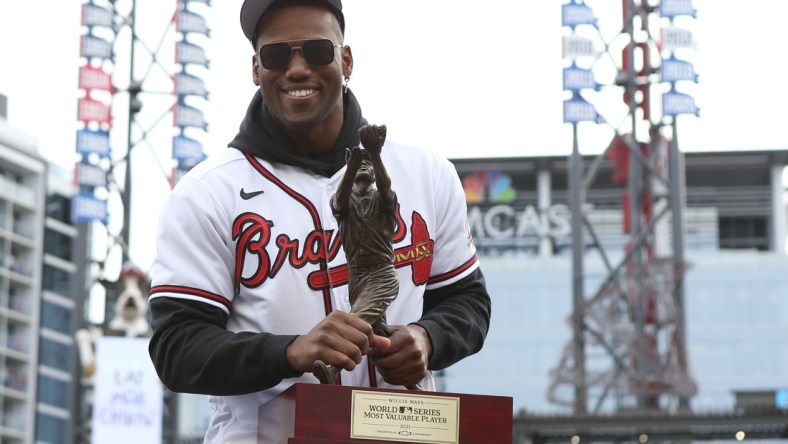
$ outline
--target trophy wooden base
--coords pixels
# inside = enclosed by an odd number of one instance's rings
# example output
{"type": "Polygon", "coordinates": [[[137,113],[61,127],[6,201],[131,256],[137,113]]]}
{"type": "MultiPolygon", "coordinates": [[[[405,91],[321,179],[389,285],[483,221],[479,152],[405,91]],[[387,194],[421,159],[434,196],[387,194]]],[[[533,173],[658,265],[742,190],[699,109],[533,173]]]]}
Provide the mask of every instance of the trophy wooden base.
{"type": "Polygon", "coordinates": [[[269,430],[259,436],[258,443],[273,444],[335,444],[425,443],[451,444],[462,443],[511,444],[513,419],[512,398],[506,397],[433,392],[425,392],[300,383],[292,386],[260,408],[259,415],[278,419],[278,430],[269,430]],[[390,416],[382,412],[381,417],[410,419],[416,423],[405,420],[400,424],[395,421],[387,421],[381,428],[395,437],[377,435],[374,430],[364,438],[357,437],[359,424],[374,421],[365,419],[375,414],[370,406],[359,407],[358,401],[361,396],[385,398],[388,393],[391,402],[399,402],[402,406],[400,412],[415,412],[417,415],[405,416],[396,414],[398,407],[375,406],[383,411],[396,412],[390,416]],[[421,433],[422,437],[416,437],[416,430],[431,428],[420,422],[418,418],[437,420],[451,428],[449,435],[434,436],[421,433]],[[445,400],[446,405],[455,406],[454,413],[445,415],[430,408],[429,404],[441,404],[445,400]],[[418,416],[418,412],[445,416],[440,418],[418,416]],[[407,404],[419,404],[421,407],[408,407],[407,404]]]}

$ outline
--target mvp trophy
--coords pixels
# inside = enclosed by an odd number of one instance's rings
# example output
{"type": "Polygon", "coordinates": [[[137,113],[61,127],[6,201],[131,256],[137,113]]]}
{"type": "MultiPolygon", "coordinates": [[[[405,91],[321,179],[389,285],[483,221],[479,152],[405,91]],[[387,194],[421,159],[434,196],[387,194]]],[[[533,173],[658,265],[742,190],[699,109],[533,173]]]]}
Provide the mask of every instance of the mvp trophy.
{"type": "MultiPolygon", "coordinates": [[[[259,415],[277,418],[281,428],[275,440],[268,435],[258,443],[295,444],[422,443],[452,444],[465,443],[508,444],[512,443],[512,398],[421,391],[420,385],[407,386],[408,390],[366,388],[335,385],[341,368],[318,361],[314,362],[313,373],[322,384],[295,384],[260,408],[259,415]]],[[[348,284],[351,313],[368,322],[377,335],[388,337],[392,334],[386,322],[385,310],[398,295],[399,283],[395,267],[392,240],[396,227],[397,196],[380,157],[387,133],[385,125],[366,125],[359,130],[362,147],[346,149],[347,168],[337,191],[331,199],[331,207],[338,224],[349,272],[348,284]]]]}
{"type": "MultiPolygon", "coordinates": [[[[394,266],[394,252],[392,241],[396,225],[396,194],[391,187],[391,181],[381,159],[381,154],[386,135],[386,126],[366,125],[359,130],[362,147],[354,147],[346,151],[347,169],[337,191],[331,199],[332,212],[338,223],[340,236],[347,260],[349,274],[348,282],[351,313],[370,324],[375,334],[386,337],[391,337],[391,331],[386,322],[385,311],[399,293],[398,275],[394,266]]],[[[314,363],[313,373],[322,384],[335,384],[340,368],[318,361],[314,363]]],[[[421,390],[416,384],[408,389],[421,390]]]]}

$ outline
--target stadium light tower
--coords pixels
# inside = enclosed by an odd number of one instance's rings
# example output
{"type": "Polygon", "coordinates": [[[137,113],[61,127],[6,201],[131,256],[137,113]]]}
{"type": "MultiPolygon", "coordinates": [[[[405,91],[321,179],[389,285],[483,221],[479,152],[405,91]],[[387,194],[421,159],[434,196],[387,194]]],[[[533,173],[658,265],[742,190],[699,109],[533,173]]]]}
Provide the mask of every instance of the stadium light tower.
{"type": "Polygon", "coordinates": [[[591,28],[601,38],[593,10],[582,0],[570,0],[562,9],[563,24],[571,30],[564,38],[564,56],[572,62],[564,71],[564,89],[572,94],[564,103],[564,122],[572,124],[574,135],[569,174],[573,256],[572,269],[573,312],[570,317],[573,335],[551,377],[548,398],[552,402],[570,407],[577,413],[609,411],[638,411],[689,408],[689,400],[697,388],[690,375],[686,350],[683,284],[685,270],[683,231],[684,188],[682,155],[678,148],[676,117],[680,114],[698,114],[692,98],[675,90],[676,82],[696,79],[689,63],[675,57],[676,50],[690,49],[693,45],[690,31],[673,25],[675,16],[695,16],[691,0],[663,0],[657,7],[644,0],[622,0],[623,25],[620,32],[597,53],[594,48],[594,39],[583,34],[591,28]],[[621,187],[622,228],[628,239],[623,252],[609,255],[583,211],[586,192],[597,178],[601,164],[607,161],[613,165],[612,185],[621,187]],[[595,68],[606,60],[615,63],[617,76],[607,87],[624,92],[625,117],[617,127],[605,119],[583,95],[589,89],[600,89],[593,78],[595,68]],[[578,134],[581,121],[607,125],[616,132],[605,152],[587,164],[580,155],[578,134]],[[606,273],[591,294],[586,294],[587,277],[585,263],[588,251],[598,253],[606,273]],[[662,94],[661,109],[650,99],[662,83],[668,83],[670,90],[662,94]],[[665,19],[669,20],[657,37],[653,32],[665,19]],[[590,66],[581,66],[584,59],[591,59],[590,66]]]}
{"type": "MultiPolygon", "coordinates": [[[[78,278],[86,284],[84,299],[100,281],[116,281],[106,275],[117,271],[120,275],[135,263],[130,253],[134,190],[139,174],[131,168],[139,145],[147,145],[161,175],[161,186],[170,187],[204,156],[201,143],[183,136],[184,127],[193,126],[207,129],[201,110],[185,105],[186,97],[195,95],[207,100],[207,93],[197,71],[186,74],[187,64],[208,68],[207,56],[200,45],[210,34],[204,17],[194,11],[193,3],[210,7],[210,0],[179,0],[173,4],[154,1],[128,0],[84,0],[82,6],[82,23],[86,31],[81,38],[81,52],[79,118],[81,128],[77,131],[77,149],[80,159],[75,166],[75,176],[79,190],[72,205],[72,218],[86,239],[96,240],[106,251],[88,251],[86,262],[99,268],[78,278]],[[126,118],[125,141],[114,144],[121,146],[120,155],[112,152],[113,136],[121,136],[123,129],[113,122],[113,111],[126,118]],[[172,142],[172,152],[161,156],[154,147],[167,146],[161,140],[172,142]],[[116,210],[115,203],[120,203],[122,217],[114,218],[116,210]],[[161,125],[172,115],[173,125],[161,125]],[[174,167],[164,168],[163,163],[171,163],[174,167]],[[173,137],[173,126],[180,131],[173,137]]],[[[75,442],[86,442],[90,436],[93,382],[89,381],[82,387],[78,435],[75,442]]],[[[102,325],[92,325],[92,321],[86,319],[82,330],[107,332],[117,294],[106,292],[104,321],[102,325]]],[[[175,396],[165,396],[169,415],[165,415],[163,436],[166,442],[175,440],[175,396]]],[[[150,163],[144,169],[147,178],[155,178],[155,174],[149,175],[150,163]]],[[[78,374],[75,380],[84,380],[78,374]]]]}

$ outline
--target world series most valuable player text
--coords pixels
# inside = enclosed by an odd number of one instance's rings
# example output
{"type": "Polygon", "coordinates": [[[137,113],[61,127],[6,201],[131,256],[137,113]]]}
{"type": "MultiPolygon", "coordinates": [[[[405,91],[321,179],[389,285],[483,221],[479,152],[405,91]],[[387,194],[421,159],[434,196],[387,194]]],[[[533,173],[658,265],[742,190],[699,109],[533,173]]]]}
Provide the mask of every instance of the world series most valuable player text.
{"type": "Polygon", "coordinates": [[[399,394],[359,391],[354,391],[352,401],[351,438],[370,439],[384,439],[392,441],[439,443],[454,444],[458,443],[459,427],[459,397],[412,394],[399,394]]]}
{"type": "MultiPolygon", "coordinates": [[[[408,406],[399,408],[391,406],[371,405],[368,412],[364,412],[364,418],[377,419],[387,419],[395,421],[421,422],[430,423],[437,423],[446,424],[448,419],[440,416],[442,411],[435,409],[426,409],[408,406]]],[[[422,401],[412,401],[418,403],[422,401]]]]}

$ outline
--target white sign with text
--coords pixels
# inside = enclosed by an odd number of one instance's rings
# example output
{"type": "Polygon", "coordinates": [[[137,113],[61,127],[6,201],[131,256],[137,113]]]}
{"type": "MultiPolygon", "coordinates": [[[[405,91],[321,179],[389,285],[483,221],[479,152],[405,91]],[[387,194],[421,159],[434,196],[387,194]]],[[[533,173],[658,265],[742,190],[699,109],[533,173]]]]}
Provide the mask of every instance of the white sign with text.
{"type": "Polygon", "coordinates": [[[96,346],[96,371],[94,397],[92,443],[133,444],[161,444],[162,428],[163,396],[162,386],[148,355],[149,338],[103,337],[98,339],[96,346]]]}

